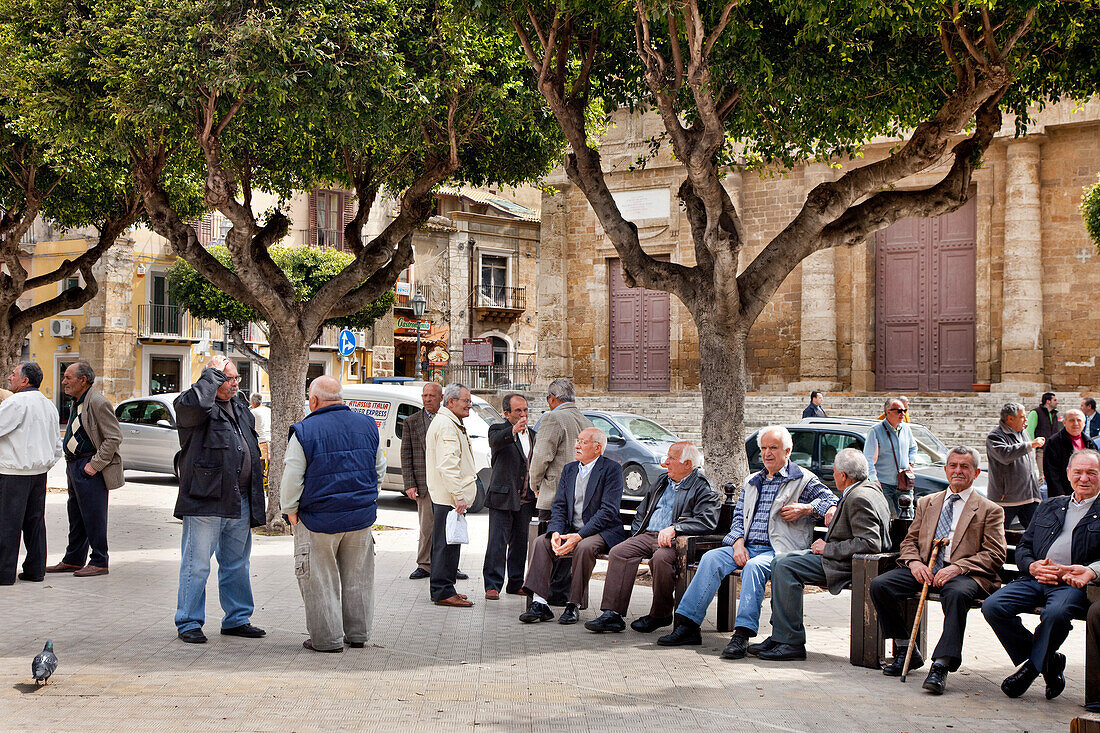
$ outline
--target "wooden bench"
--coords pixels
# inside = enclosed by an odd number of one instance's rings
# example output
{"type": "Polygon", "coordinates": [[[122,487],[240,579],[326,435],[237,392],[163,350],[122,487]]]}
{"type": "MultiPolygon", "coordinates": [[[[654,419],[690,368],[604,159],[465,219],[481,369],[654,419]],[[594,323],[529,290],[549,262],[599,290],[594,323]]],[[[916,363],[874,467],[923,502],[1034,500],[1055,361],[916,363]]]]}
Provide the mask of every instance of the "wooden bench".
{"type": "MultiPolygon", "coordinates": [[[[874,578],[897,567],[898,552],[867,555],[857,555],[853,560],[853,575],[852,632],[850,654],[851,665],[875,669],[879,669],[884,659],[886,640],[882,636],[875,607],[871,599],[869,588],[874,578]]],[[[1020,572],[1014,560],[1016,545],[1024,533],[1020,530],[1008,530],[1005,534],[1009,549],[1000,573],[1004,585],[1019,577],[1020,572]]],[[[1100,700],[1100,670],[1089,664],[1086,656],[1086,699],[1100,700]]],[[[917,649],[927,658],[927,622],[928,614],[926,608],[917,637],[917,649]]],[[[906,605],[907,627],[912,628],[918,601],[914,597],[906,605]]],[[[1100,600],[1100,587],[1091,584],[1086,590],[1090,604],[1100,600]]],[[[929,602],[940,601],[940,595],[932,589],[928,597],[929,602]]],[[[1027,611],[1036,615],[1043,610],[1040,606],[1027,611]]],[[[981,600],[972,603],[972,609],[981,609],[981,600]]],[[[1083,614],[1076,620],[1085,620],[1083,614]]]]}

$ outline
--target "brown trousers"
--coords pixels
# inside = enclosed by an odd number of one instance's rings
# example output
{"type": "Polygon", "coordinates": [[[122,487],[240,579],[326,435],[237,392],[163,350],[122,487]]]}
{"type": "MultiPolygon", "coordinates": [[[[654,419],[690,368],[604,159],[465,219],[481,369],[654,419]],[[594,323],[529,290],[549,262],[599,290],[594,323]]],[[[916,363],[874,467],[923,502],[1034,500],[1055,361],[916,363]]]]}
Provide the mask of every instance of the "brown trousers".
{"type": "Polygon", "coordinates": [[[557,557],[553,552],[550,533],[541,535],[536,539],[524,587],[529,592],[549,599],[551,578],[555,566],[559,563],[571,563],[571,577],[568,601],[576,604],[581,608],[588,608],[588,584],[599,553],[607,551],[608,545],[599,534],[582,539],[574,549],[572,555],[562,558],[557,557]]]}
{"type": "Polygon", "coordinates": [[[602,601],[601,610],[612,610],[624,616],[627,612],[639,564],[644,559],[649,559],[652,582],[652,601],[649,615],[654,618],[670,618],[674,613],[674,594],[677,576],[676,551],[671,547],[658,546],[657,532],[644,532],[621,543],[610,550],[602,601]]]}
{"type": "Polygon", "coordinates": [[[434,520],[433,502],[425,490],[425,494],[416,498],[419,526],[419,535],[417,557],[417,563],[418,567],[427,571],[431,571],[432,539],[434,520]]]}

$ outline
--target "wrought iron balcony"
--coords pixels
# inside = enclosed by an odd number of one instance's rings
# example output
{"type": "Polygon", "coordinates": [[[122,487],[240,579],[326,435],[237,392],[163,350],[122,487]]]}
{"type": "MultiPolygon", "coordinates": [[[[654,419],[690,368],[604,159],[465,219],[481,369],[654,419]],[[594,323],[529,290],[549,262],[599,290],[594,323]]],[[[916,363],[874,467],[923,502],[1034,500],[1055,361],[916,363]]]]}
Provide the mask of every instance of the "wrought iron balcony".
{"type": "Polygon", "coordinates": [[[473,291],[470,296],[469,305],[482,320],[510,320],[516,318],[526,310],[526,293],[524,287],[513,287],[491,286],[482,285],[473,291]]]}

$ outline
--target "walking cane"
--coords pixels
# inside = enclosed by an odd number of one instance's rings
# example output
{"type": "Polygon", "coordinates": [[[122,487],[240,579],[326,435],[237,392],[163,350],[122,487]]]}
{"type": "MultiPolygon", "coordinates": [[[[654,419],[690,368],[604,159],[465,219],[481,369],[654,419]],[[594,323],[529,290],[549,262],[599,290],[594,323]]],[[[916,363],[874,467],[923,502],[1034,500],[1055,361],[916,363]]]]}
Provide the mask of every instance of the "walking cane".
{"type": "MultiPolygon", "coordinates": [[[[900,681],[905,682],[912,656],[923,613],[930,587],[930,583],[924,583],[916,612],[914,624],[907,649],[900,681]]],[[[933,540],[929,565],[930,569],[935,566],[936,558],[941,548],[947,546],[949,542],[947,538],[933,540]]]]}

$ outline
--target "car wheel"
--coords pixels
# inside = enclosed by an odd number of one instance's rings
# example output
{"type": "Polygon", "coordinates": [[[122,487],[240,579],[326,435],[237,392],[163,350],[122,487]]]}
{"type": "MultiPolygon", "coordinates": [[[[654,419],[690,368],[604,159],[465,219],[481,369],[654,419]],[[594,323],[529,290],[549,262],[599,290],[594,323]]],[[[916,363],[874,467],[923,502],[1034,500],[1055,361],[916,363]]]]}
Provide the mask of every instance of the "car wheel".
{"type": "Polygon", "coordinates": [[[481,480],[477,479],[476,483],[477,489],[477,493],[474,502],[468,507],[467,512],[473,514],[479,513],[484,507],[486,500],[487,492],[485,487],[481,480]]]}
{"type": "Polygon", "coordinates": [[[640,496],[645,494],[649,487],[649,480],[644,470],[637,464],[629,464],[623,468],[624,493],[634,496],[640,496]]]}

